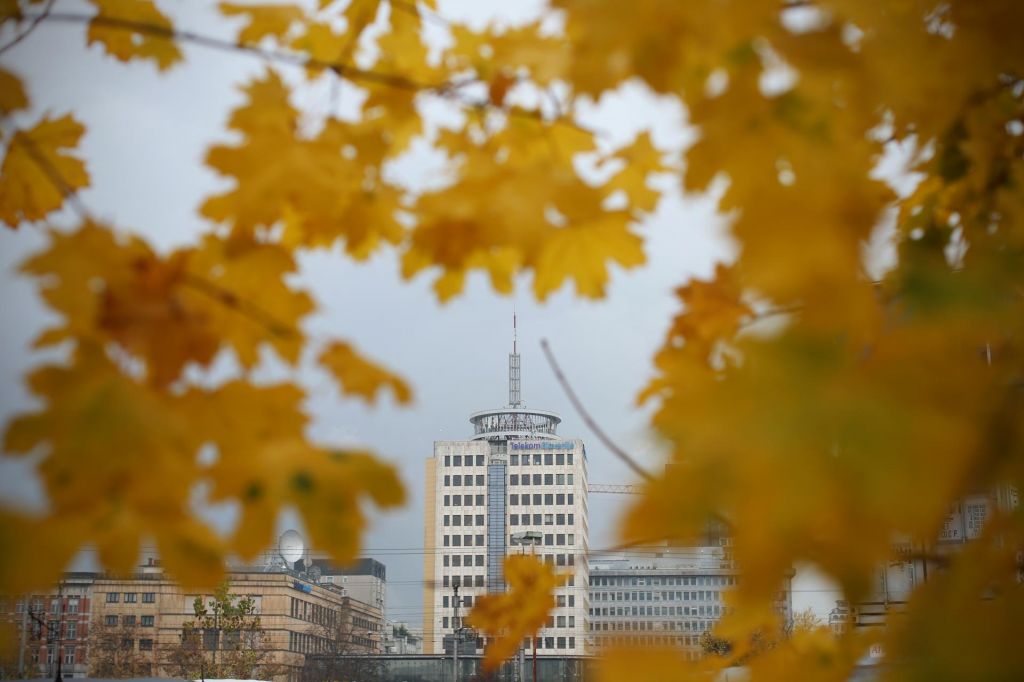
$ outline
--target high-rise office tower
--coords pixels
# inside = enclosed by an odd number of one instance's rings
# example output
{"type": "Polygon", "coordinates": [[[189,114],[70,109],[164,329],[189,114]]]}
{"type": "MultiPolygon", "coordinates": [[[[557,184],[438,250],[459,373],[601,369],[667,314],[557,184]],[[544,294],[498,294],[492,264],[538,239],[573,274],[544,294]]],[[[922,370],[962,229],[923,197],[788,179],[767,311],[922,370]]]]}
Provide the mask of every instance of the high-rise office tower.
{"type": "Polygon", "coordinates": [[[505,591],[502,568],[504,557],[514,553],[530,553],[570,575],[565,585],[556,590],[556,607],[537,639],[538,656],[583,654],[588,594],[587,550],[588,546],[587,467],[585,446],[580,439],[567,439],[556,434],[561,418],[552,412],[525,408],[520,394],[520,358],[514,340],[509,360],[509,406],[470,415],[473,433],[466,441],[435,441],[433,455],[426,462],[424,593],[424,653],[443,653],[445,636],[454,632],[473,603],[482,594],[505,591]]]}

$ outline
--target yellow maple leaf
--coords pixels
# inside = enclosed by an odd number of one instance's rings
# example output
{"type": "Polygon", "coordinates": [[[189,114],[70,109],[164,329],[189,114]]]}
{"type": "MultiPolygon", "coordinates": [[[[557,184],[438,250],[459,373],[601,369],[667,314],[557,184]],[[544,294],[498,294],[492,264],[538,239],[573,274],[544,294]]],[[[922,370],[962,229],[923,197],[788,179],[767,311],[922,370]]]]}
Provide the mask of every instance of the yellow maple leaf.
{"type": "Polygon", "coordinates": [[[372,404],[383,389],[387,388],[391,390],[397,402],[404,404],[409,403],[412,398],[411,389],[403,379],[361,356],[351,345],[336,340],[327,346],[318,358],[318,362],[332,373],[342,392],[358,396],[372,404]]]}
{"type": "Polygon", "coordinates": [[[8,145],[7,153],[0,171],[0,217],[9,227],[16,227],[20,222],[40,220],[63,205],[66,192],[72,192],[89,185],[89,177],[83,162],[66,151],[76,147],[85,129],[70,114],[54,120],[46,117],[30,129],[16,132],[8,145]]]}
{"type": "Polygon", "coordinates": [[[5,69],[0,69],[0,113],[5,115],[28,106],[28,100],[22,82],[16,75],[5,69]]]}
{"type": "Polygon", "coordinates": [[[557,575],[553,567],[530,555],[509,555],[504,562],[504,574],[508,592],[478,596],[466,620],[467,624],[486,633],[491,638],[485,651],[484,668],[491,671],[516,652],[524,638],[534,636],[539,628],[543,627],[551,610],[555,607],[554,589],[564,582],[564,576],[557,575]]]}
{"type": "Polygon", "coordinates": [[[222,14],[226,16],[244,16],[248,20],[238,34],[238,41],[242,43],[257,43],[265,37],[273,37],[279,40],[285,36],[293,25],[304,19],[306,15],[300,7],[290,3],[274,4],[244,5],[228,2],[221,2],[218,6],[222,14]]]}
{"type": "Polygon", "coordinates": [[[134,0],[127,2],[120,0],[89,0],[98,9],[97,14],[90,23],[87,34],[87,44],[100,43],[107,53],[124,62],[136,59],[152,60],[160,70],[166,70],[183,57],[175,42],[172,23],[156,6],[152,0],[134,0]]]}
{"type": "Polygon", "coordinates": [[[589,222],[571,223],[565,227],[553,229],[541,247],[534,266],[535,274],[533,289],[538,298],[542,300],[559,288],[566,279],[574,281],[577,294],[585,297],[598,298],[604,295],[608,276],[608,261],[613,262],[625,268],[634,267],[645,262],[641,239],[629,230],[629,217],[621,212],[605,212],[589,222]]]}

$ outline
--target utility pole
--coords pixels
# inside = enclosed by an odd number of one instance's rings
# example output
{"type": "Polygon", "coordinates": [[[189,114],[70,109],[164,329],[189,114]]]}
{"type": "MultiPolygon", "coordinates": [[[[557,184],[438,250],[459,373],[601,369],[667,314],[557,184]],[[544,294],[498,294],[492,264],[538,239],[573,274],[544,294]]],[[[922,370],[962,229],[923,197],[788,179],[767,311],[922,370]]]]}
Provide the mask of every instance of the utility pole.
{"type": "Polygon", "coordinates": [[[454,576],[452,581],[453,591],[453,633],[454,637],[453,646],[453,682],[458,682],[459,678],[458,658],[460,639],[459,616],[459,607],[460,601],[459,592],[460,582],[458,576],[454,576]]]}
{"type": "Polygon", "coordinates": [[[57,661],[56,674],[53,682],[63,682],[62,671],[62,663],[63,655],[62,646],[63,636],[64,614],[63,583],[62,579],[58,584],[58,593],[59,615],[56,638],[57,636],[56,649],[57,661]]]}

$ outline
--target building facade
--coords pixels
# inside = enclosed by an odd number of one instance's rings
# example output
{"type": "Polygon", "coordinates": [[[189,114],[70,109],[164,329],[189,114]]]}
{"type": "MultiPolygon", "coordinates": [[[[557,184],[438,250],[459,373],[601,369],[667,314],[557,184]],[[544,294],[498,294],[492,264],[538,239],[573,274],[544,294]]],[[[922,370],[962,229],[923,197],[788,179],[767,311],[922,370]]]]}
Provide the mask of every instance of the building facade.
{"type": "Polygon", "coordinates": [[[7,625],[16,645],[5,650],[0,661],[0,671],[5,678],[32,677],[55,677],[59,662],[63,678],[87,677],[93,573],[67,573],[54,589],[48,592],[12,597],[0,597],[0,623],[7,625]]]}
{"type": "Polygon", "coordinates": [[[381,562],[371,558],[361,558],[355,564],[345,567],[336,567],[326,560],[317,559],[312,562],[320,571],[319,584],[324,585],[332,585],[343,590],[346,594],[355,600],[372,606],[382,612],[386,612],[387,589],[386,568],[381,562]]]}
{"type": "MultiPolygon", "coordinates": [[[[588,650],[598,652],[604,647],[625,644],[673,646],[682,650],[694,661],[701,656],[700,635],[710,630],[726,612],[725,594],[738,584],[739,574],[723,547],[695,547],[646,551],[642,555],[591,560],[589,573],[588,650]]],[[[780,609],[791,616],[788,580],[786,588],[780,594],[780,609]]]]}
{"type": "Polygon", "coordinates": [[[502,567],[506,556],[513,553],[532,553],[568,576],[567,583],[556,591],[556,608],[537,638],[538,655],[571,655],[584,653],[588,566],[585,560],[588,544],[587,457],[581,439],[565,439],[556,434],[560,418],[552,412],[524,408],[519,394],[519,356],[515,351],[509,356],[510,374],[509,406],[505,408],[478,412],[470,416],[474,434],[464,441],[435,441],[433,455],[426,461],[424,595],[424,653],[437,655],[444,651],[444,637],[462,626],[462,618],[480,595],[505,591],[502,567]],[[525,532],[530,532],[531,545],[518,544],[525,532]]]}

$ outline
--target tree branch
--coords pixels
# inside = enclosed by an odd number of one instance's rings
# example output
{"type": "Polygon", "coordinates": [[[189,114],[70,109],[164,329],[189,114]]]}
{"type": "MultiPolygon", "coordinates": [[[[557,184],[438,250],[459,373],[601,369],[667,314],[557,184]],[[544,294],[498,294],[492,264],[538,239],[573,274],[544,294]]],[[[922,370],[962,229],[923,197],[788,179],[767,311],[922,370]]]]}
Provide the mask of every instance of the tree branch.
{"type": "Polygon", "coordinates": [[[9,42],[0,48],[0,56],[17,45],[30,35],[40,23],[50,15],[55,0],[48,0],[47,4],[39,14],[32,17],[32,21],[26,30],[17,35],[9,42]]]}
{"type": "Polygon", "coordinates": [[[571,403],[586,425],[610,451],[626,464],[632,470],[646,480],[652,480],[653,476],[647,471],[631,456],[611,440],[604,432],[586,410],[577,396],[560,368],[546,339],[541,339],[541,345],[549,364],[571,403]]]}

